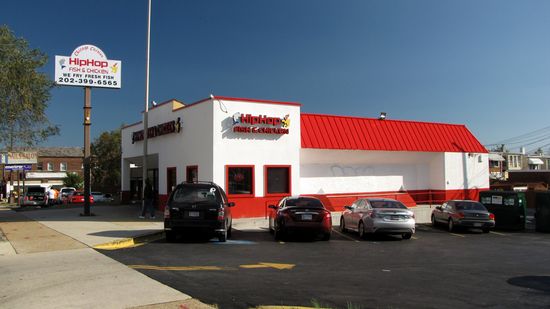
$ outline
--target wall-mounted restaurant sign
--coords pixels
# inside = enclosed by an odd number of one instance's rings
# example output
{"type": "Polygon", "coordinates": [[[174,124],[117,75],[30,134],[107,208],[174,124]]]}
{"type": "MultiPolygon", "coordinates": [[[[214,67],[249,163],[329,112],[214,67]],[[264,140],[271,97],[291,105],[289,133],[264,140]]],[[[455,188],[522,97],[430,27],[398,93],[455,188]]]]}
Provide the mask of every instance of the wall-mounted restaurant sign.
{"type": "MultiPolygon", "coordinates": [[[[181,121],[179,117],[175,120],[171,121],[154,126],[148,128],[148,139],[153,138],[164,135],[172,133],[179,133],[181,130],[181,121]]],[[[132,144],[136,142],[144,139],[144,134],[143,130],[133,132],[132,137],[132,144]]]]}
{"type": "Polygon", "coordinates": [[[290,119],[288,113],[284,118],[274,117],[269,117],[265,115],[261,115],[255,116],[248,114],[235,113],[233,116],[233,132],[238,133],[246,133],[269,134],[289,134],[290,119]]]}

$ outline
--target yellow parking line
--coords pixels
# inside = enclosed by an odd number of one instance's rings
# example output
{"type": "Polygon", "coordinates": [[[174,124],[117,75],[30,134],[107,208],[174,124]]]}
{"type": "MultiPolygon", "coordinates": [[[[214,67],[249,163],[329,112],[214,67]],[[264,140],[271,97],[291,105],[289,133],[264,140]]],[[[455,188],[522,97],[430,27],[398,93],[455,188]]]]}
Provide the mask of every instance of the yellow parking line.
{"type": "Polygon", "coordinates": [[[285,244],[285,242],[281,241],[279,241],[279,244],[285,244]]]}
{"type": "Polygon", "coordinates": [[[492,234],[494,234],[502,236],[507,236],[507,234],[497,232],[491,231],[489,232],[492,234]]]}
{"type": "Polygon", "coordinates": [[[348,238],[346,239],[350,240],[357,242],[361,242],[357,240],[338,231],[334,229],[333,230],[334,232],[344,237],[344,238],[348,238]]]}
{"type": "Polygon", "coordinates": [[[455,236],[465,238],[465,236],[463,235],[452,233],[449,234],[455,236]]]}
{"type": "Polygon", "coordinates": [[[204,271],[221,270],[225,270],[221,267],[215,266],[163,266],[143,265],[129,265],[127,266],[134,269],[155,270],[162,270],[183,271],[204,271]]]}

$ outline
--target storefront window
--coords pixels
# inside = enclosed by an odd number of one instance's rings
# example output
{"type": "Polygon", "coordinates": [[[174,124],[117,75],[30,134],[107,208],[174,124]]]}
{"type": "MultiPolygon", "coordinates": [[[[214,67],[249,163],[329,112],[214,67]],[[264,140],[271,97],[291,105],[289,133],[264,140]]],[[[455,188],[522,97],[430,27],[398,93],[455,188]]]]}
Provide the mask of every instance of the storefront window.
{"type": "Polygon", "coordinates": [[[241,194],[250,195],[254,194],[253,185],[254,179],[253,170],[253,166],[245,166],[233,167],[229,166],[227,169],[227,178],[228,194],[241,194]]]}
{"type": "Polygon", "coordinates": [[[290,167],[266,167],[266,194],[290,194],[290,167]]]}

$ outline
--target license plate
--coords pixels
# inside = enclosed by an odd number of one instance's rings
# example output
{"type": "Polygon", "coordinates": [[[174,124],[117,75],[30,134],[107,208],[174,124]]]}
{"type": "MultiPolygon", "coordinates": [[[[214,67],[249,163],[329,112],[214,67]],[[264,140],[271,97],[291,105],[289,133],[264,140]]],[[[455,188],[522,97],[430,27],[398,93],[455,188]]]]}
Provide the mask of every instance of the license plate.
{"type": "Polygon", "coordinates": [[[402,218],[399,216],[391,216],[390,219],[393,220],[399,220],[402,218]]]}
{"type": "Polygon", "coordinates": [[[483,225],[480,223],[474,223],[474,227],[480,227],[483,225]]]}
{"type": "Polygon", "coordinates": [[[312,215],[310,214],[303,214],[302,216],[302,220],[312,220],[312,215]]]}
{"type": "Polygon", "coordinates": [[[188,213],[189,217],[198,217],[200,216],[200,212],[196,211],[189,211],[188,213]]]}

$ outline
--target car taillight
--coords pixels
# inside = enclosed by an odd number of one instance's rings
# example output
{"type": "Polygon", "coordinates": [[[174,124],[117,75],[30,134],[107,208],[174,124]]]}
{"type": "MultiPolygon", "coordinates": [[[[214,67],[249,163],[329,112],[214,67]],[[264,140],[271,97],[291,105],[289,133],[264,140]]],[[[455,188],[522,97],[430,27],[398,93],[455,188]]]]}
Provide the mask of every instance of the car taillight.
{"type": "Polygon", "coordinates": [[[169,219],[170,217],[170,210],[169,206],[166,205],[164,209],[164,217],[165,219],[169,219]]]}
{"type": "Polygon", "coordinates": [[[219,209],[218,212],[217,220],[220,221],[224,221],[224,209],[223,207],[219,209]]]}
{"type": "Polygon", "coordinates": [[[465,217],[464,213],[460,212],[459,212],[456,214],[458,218],[464,218],[465,217]]]}
{"type": "Polygon", "coordinates": [[[373,218],[382,217],[377,214],[379,213],[372,211],[374,212],[371,212],[369,216],[372,218],[373,218]]]}
{"type": "Polygon", "coordinates": [[[24,200],[27,201],[28,199],[28,197],[26,196],[24,196],[24,200]]]}
{"type": "Polygon", "coordinates": [[[327,211],[324,215],[323,220],[331,220],[332,218],[331,213],[327,211]]]}
{"type": "Polygon", "coordinates": [[[489,217],[491,220],[495,220],[495,215],[493,213],[489,213],[489,217]]]}
{"type": "Polygon", "coordinates": [[[280,216],[287,218],[291,217],[290,216],[289,212],[288,210],[284,210],[279,212],[280,216]]]}

